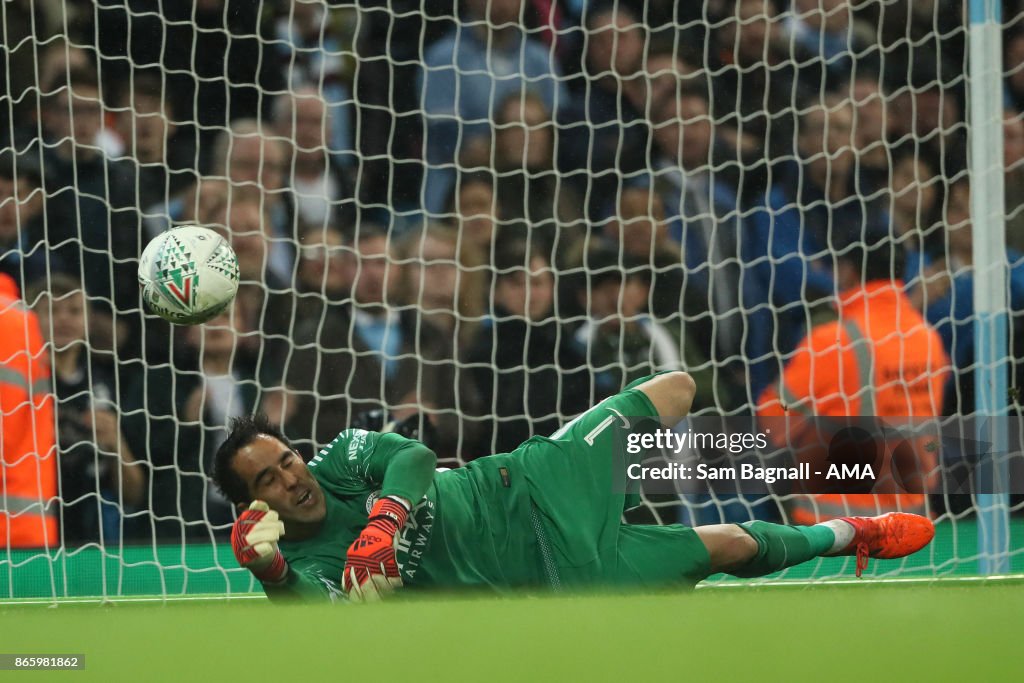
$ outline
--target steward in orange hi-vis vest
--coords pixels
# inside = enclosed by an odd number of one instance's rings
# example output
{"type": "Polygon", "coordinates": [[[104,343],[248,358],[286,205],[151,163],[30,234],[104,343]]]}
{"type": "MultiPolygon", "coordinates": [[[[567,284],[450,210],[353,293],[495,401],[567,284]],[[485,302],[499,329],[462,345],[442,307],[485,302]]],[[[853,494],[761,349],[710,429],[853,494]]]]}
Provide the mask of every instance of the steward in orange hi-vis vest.
{"type": "MultiPolygon", "coordinates": [[[[877,416],[898,423],[912,417],[934,417],[940,412],[950,363],[937,332],[929,326],[904,293],[903,283],[888,278],[855,285],[839,293],[837,320],[813,327],[788,362],[777,385],[768,387],[759,400],[758,415],[764,417],[788,416],[799,421],[809,416],[877,416]]],[[[914,493],[826,494],[793,497],[787,507],[793,524],[810,524],[844,515],[872,515],[893,509],[923,514],[927,511],[926,481],[914,493]]],[[[936,454],[917,443],[915,447],[917,464],[926,477],[935,475],[936,454]]],[[[893,478],[887,464],[879,478],[893,478]]],[[[802,452],[801,459],[825,457],[824,453],[808,456],[802,452]]],[[[799,446],[800,436],[789,434],[792,443],[799,446]]]]}
{"type": "Polygon", "coordinates": [[[10,548],[51,547],[58,544],[57,518],[55,512],[57,492],[57,463],[53,398],[50,392],[50,371],[38,319],[19,299],[14,281],[0,273],[0,546],[10,548]]]}

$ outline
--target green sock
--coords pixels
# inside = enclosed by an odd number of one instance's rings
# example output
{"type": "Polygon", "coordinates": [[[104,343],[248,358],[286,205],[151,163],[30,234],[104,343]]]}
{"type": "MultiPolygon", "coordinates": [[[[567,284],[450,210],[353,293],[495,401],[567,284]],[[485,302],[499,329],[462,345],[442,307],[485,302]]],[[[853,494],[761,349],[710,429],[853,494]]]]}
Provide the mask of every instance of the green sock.
{"type": "Polygon", "coordinates": [[[730,573],[737,577],[746,578],[762,576],[802,563],[819,556],[830,550],[836,538],[831,529],[824,525],[805,526],[788,526],[759,521],[754,521],[738,525],[756,540],[759,552],[746,565],[730,573]]]}

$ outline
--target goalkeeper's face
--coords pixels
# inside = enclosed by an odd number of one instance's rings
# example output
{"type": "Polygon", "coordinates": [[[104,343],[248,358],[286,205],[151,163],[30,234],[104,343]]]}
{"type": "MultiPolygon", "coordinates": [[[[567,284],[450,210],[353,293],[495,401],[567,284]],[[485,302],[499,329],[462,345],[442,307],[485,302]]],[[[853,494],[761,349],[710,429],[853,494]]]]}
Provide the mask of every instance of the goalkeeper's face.
{"type": "Polygon", "coordinates": [[[282,521],[303,524],[316,523],[322,521],[326,514],[326,505],[323,491],[300,456],[275,437],[263,434],[239,450],[232,463],[237,474],[246,482],[251,500],[263,500],[278,513],[282,521]]]}

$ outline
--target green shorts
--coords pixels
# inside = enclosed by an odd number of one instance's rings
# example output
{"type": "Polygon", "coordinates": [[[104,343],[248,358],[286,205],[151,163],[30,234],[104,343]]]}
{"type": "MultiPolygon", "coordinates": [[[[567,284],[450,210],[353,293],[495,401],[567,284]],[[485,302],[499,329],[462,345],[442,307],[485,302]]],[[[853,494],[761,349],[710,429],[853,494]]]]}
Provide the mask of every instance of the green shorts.
{"type": "Polygon", "coordinates": [[[704,545],[692,529],[678,525],[664,527],[622,524],[622,514],[627,502],[622,480],[625,437],[636,418],[647,419],[659,417],[648,397],[639,389],[628,389],[607,399],[564,426],[550,437],[533,437],[513,452],[546,536],[561,585],[630,584],[652,585],[679,582],[692,584],[709,575],[710,560],[704,545]]]}
{"type": "Polygon", "coordinates": [[[652,586],[674,584],[693,585],[710,575],[710,556],[705,546],[694,529],[681,525],[676,524],[663,526],[639,525],[621,525],[615,570],[610,582],[617,585],[639,585],[652,586]]]}

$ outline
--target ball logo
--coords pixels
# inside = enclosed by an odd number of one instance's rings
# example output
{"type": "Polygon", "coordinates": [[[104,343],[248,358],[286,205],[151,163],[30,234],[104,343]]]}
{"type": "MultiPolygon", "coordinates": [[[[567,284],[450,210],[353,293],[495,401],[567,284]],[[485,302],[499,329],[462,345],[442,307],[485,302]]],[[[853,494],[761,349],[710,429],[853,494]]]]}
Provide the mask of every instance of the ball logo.
{"type": "Polygon", "coordinates": [[[190,274],[183,277],[180,269],[173,272],[171,281],[166,282],[166,287],[170,294],[185,307],[190,306],[192,301],[194,274],[190,274]]]}

